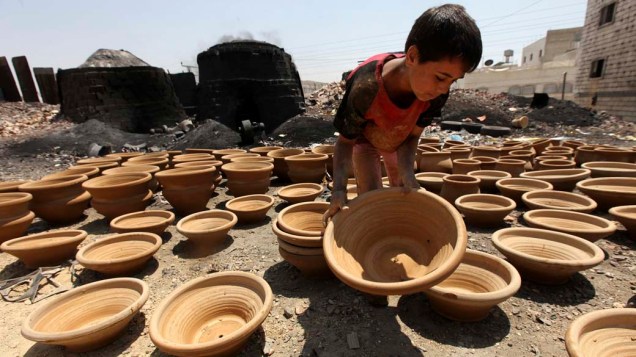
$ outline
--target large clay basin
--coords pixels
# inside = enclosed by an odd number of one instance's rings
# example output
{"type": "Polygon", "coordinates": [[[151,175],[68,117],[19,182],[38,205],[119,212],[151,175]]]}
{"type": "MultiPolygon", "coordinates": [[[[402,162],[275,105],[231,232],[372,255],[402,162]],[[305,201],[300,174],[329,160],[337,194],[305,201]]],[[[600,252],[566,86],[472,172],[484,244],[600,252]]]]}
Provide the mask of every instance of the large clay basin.
{"type": "Polygon", "coordinates": [[[307,154],[296,155],[284,157],[288,168],[287,174],[290,180],[294,183],[301,183],[306,182],[321,183],[326,173],[326,167],[329,157],[325,154],[316,154],[311,153],[307,154]]]}
{"type": "Polygon", "coordinates": [[[141,270],[161,246],[162,242],[161,237],[153,233],[141,232],[134,232],[130,233],[117,234],[102,238],[83,247],[79,250],[76,256],[77,261],[86,268],[96,271],[108,276],[120,276],[133,274],[141,270]]]}
{"type": "Polygon", "coordinates": [[[514,266],[504,260],[493,255],[473,250],[467,249],[459,266],[450,276],[440,283],[425,291],[433,309],[442,315],[453,320],[462,321],[477,321],[485,319],[493,307],[509,298],[517,292],[521,285],[521,278],[514,266]]]}
{"type": "Polygon", "coordinates": [[[581,181],[576,184],[578,190],[589,196],[597,202],[600,209],[607,210],[615,206],[632,205],[636,205],[636,178],[629,177],[610,177],[606,178],[594,178],[581,181]]]}
{"type": "Polygon", "coordinates": [[[323,239],[324,254],[330,268],[341,281],[357,290],[376,295],[402,295],[422,291],[446,279],[459,265],[467,246],[467,234],[465,225],[459,212],[449,203],[439,196],[424,190],[412,191],[405,196],[401,188],[384,188],[364,193],[349,203],[349,209],[339,211],[328,224],[323,239]]]}
{"type": "Polygon", "coordinates": [[[33,221],[35,217],[35,213],[31,211],[27,211],[26,213],[19,215],[4,218],[0,218],[0,243],[10,239],[22,236],[27,230],[33,221]]]}
{"type": "Polygon", "coordinates": [[[527,192],[538,190],[550,190],[554,187],[548,182],[536,179],[518,178],[507,178],[496,181],[496,186],[503,195],[514,200],[518,204],[522,203],[522,195],[527,192]]]}
{"type": "Polygon", "coordinates": [[[322,247],[303,247],[293,245],[279,238],[278,241],[279,249],[279,253],[283,259],[298,269],[304,277],[312,279],[320,279],[334,277],[326,262],[322,247]]]}
{"type": "Polygon", "coordinates": [[[125,166],[108,169],[103,171],[102,175],[112,175],[119,174],[134,173],[141,172],[151,174],[152,178],[148,184],[149,189],[150,189],[154,192],[158,191],[159,185],[154,175],[156,173],[160,171],[160,169],[158,166],[150,165],[143,165],[139,165],[125,166]]]}
{"type": "Polygon", "coordinates": [[[268,211],[274,205],[274,197],[264,194],[255,194],[253,195],[246,195],[229,200],[225,205],[225,209],[234,213],[237,217],[239,223],[252,223],[264,220],[268,211]]]}
{"type": "Polygon", "coordinates": [[[300,155],[305,153],[303,149],[293,148],[285,148],[287,149],[272,150],[267,153],[267,157],[270,157],[274,159],[274,170],[273,174],[282,180],[289,181],[288,170],[288,166],[285,158],[289,156],[300,155]]]}
{"type": "Polygon", "coordinates": [[[636,240],[636,205],[628,205],[626,206],[617,206],[610,209],[609,213],[626,228],[627,232],[632,239],[636,240]]]}
{"type": "Polygon", "coordinates": [[[21,333],[27,339],[41,343],[65,346],[70,352],[83,352],[97,349],[110,343],[118,337],[126,328],[129,323],[149,298],[149,287],[144,281],[132,278],[115,278],[103,280],[77,287],[41,305],[27,317],[22,326],[21,333]]]}
{"type": "Polygon", "coordinates": [[[527,224],[533,227],[552,230],[574,235],[593,242],[606,237],[614,233],[616,229],[616,225],[607,219],[584,213],[551,209],[536,209],[524,213],[523,217],[527,224]]]}
{"type": "Polygon", "coordinates": [[[493,244],[517,269],[522,275],[524,279],[528,279],[538,283],[552,285],[563,284],[576,272],[591,268],[601,263],[604,258],[603,250],[594,244],[580,237],[550,230],[520,227],[518,228],[507,228],[496,231],[492,237],[493,244]]]}
{"type": "Polygon", "coordinates": [[[598,147],[594,149],[598,156],[599,161],[609,161],[618,162],[633,163],[636,159],[636,153],[631,150],[626,148],[610,147],[598,147]]]}
{"type": "Polygon", "coordinates": [[[585,314],[575,319],[569,327],[565,335],[565,340],[566,346],[569,356],[574,357],[629,357],[636,356],[636,314],[636,309],[632,308],[616,308],[593,311],[585,314]]]}
{"type": "Polygon", "coordinates": [[[80,230],[62,230],[58,231],[45,232],[21,237],[9,240],[5,242],[0,246],[0,250],[16,257],[24,263],[29,268],[36,268],[44,266],[52,266],[60,264],[69,259],[74,258],[77,246],[86,238],[87,232],[80,230]]]}
{"type": "Polygon", "coordinates": [[[279,239],[295,246],[313,248],[320,248],[322,251],[322,236],[312,236],[298,235],[283,231],[280,227],[276,218],[272,222],[272,230],[277,237],[279,239]]]}
{"type": "Polygon", "coordinates": [[[232,227],[237,223],[238,219],[233,212],[216,209],[191,214],[183,218],[178,222],[176,227],[178,231],[192,242],[196,246],[204,248],[212,248],[221,244],[225,241],[227,234],[232,227]]]}
{"type": "Polygon", "coordinates": [[[266,193],[269,187],[271,177],[274,166],[273,164],[264,162],[232,162],[225,164],[221,167],[227,178],[226,185],[232,195],[236,197],[253,194],[262,194],[266,193]]]}
{"type": "Polygon", "coordinates": [[[593,200],[586,196],[570,192],[549,190],[537,190],[535,191],[527,192],[522,195],[522,199],[526,206],[531,209],[554,209],[587,213],[594,211],[598,204],[593,200]]]}
{"type": "Polygon", "coordinates": [[[268,152],[275,150],[283,149],[283,147],[281,146],[261,146],[259,147],[254,147],[249,149],[248,151],[254,153],[256,153],[262,156],[266,157],[268,152]]]}
{"type": "Polygon", "coordinates": [[[78,166],[72,166],[63,171],[47,175],[42,177],[41,180],[55,179],[67,176],[78,175],[85,175],[89,179],[97,176],[100,174],[100,170],[96,167],[85,165],[78,166]]]}
{"type": "Polygon", "coordinates": [[[479,187],[480,179],[477,177],[465,175],[450,175],[442,177],[443,183],[440,196],[444,198],[451,203],[454,203],[456,199],[464,195],[479,193],[479,187]]]}
{"type": "Polygon", "coordinates": [[[128,167],[132,166],[141,165],[147,166],[149,165],[158,167],[162,170],[167,169],[169,162],[169,157],[153,156],[148,156],[151,154],[145,154],[147,155],[132,158],[122,164],[123,167],[128,167]]]}
{"type": "Polygon", "coordinates": [[[464,216],[465,222],[473,226],[484,227],[493,227],[502,225],[504,219],[512,210],[516,208],[516,203],[511,199],[504,196],[488,194],[467,194],[456,199],[455,204],[457,208],[464,216]]]}
{"type": "Polygon", "coordinates": [[[324,230],[323,221],[323,216],[329,207],[329,203],[325,202],[303,202],[295,204],[289,206],[280,211],[277,217],[280,228],[284,231],[295,235],[314,236],[321,236],[324,230]]]}
{"type": "Polygon", "coordinates": [[[175,216],[173,212],[162,210],[145,210],[147,211],[142,211],[130,213],[117,217],[110,222],[110,230],[117,233],[144,232],[153,233],[159,235],[163,233],[168,226],[174,222],[175,216]]]}
{"type": "Polygon", "coordinates": [[[590,169],[592,178],[603,177],[636,177],[636,164],[632,163],[601,161],[600,161],[594,162],[587,162],[581,165],[582,168],[590,169]]]}
{"type": "Polygon", "coordinates": [[[27,181],[21,180],[18,180],[14,181],[0,181],[0,193],[17,192],[19,192],[18,187],[23,184],[29,182],[27,181]]]}
{"type": "Polygon", "coordinates": [[[292,204],[296,203],[313,201],[324,191],[324,187],[320,184],[314,183],[299,183],[286,186],[278,190],[276,194],[282,199],[292,204]]]}
{"type": "Polygon", "coordinates": [[[221,160],[222,156],[233,154],[236,154],[247,153],[247,150],[241,149],[217,149],[213,151],[213,154],[216,160],[221,160]]]}
{"type": "Polygon", "coordinates": [[[423,172],[415,174],[416,181],[417,180],[421,187],[427,190],[437,194],[441,192],[443,184],[443,177],[450,175],[449,173],[435,172],[423,172]]]}
{"type": "Polygon", "coordinates": [[[179,214],[185,215],[205,210],[208,202],[212,195],[211,187],[213,187],[215,178],[214,176],[215,168],[211,166],[202,166],[200,167],[185,167],[171,169],[158,172],[155,176],[161,185],[163,194],[166,199],[179,214]]]}
{"type": "Polygon", "coordinates": [[[30,225],[35,217],[35,214],[29,210],[29,204],[32,198],[31,193],[21,192],[5,192],[0,194],[0,243],[23,235],[30,225]]]}
{"type": "Polygon", "coordinates": [[[572,169],[539,170],[541,171],[526,172],[519,175],[523,178],[537,179],[548,182],[553,185],[553,189],[563,191],[572,191],[578,182],[587,178],[590,176],[590,170],[584,169],[570,168],[572,169]]]}
{"type": "Polygon", "coordinates": [[[83,212],[89,206],[91,195],[82,188],[82,183],[89,179],[84,175],[70,175],[57,178],[53,178],[46,180],[42,180],[25,183],[19,187],[20,190],[32,194],[33,198],[30,203],[31,210],[39,217],[52,224],[69,224],[80,220],[84,217],[83,212]]]}
{"type": "Polygon", "coordinates": [[[574,156],[574,160],[580,167],[583,163],[596,161],[600,161],[600,157],[595,150],[596,146],[594,145],[583,145],[576,148],[574,156]]]}
{"type": "Polygon", "coordinates": [[[504,171],[492,170],[477,170],[466,173],[470,176],[476,177],[480,179],[479,186],[480,192],[485,193],[494,193],[498,192],[496,185],[496,182],[501,179],[507,178],[511,178],[513,176],[509,173],[504,171]]]}
{"type": "Polygon", "coordinates": [[[225,271],[194,279],[178,288],[161,301],[150,319],[149,330],[151,340],[163,353],[179,356],[232,356],[238,354],[245,344],[267,317],[273,305],[273,293],[268,283],[263,279],[251,273],[235,271],[225,271]]]}
{"type": "Polygon", "coordinates": [[[127,213],[144,210],[149,203],[152,197],[152,191],[147,187],[152,177],[149,173],[139,173],[134,173],[100,176],[89,180],[82,183],[82,187],[88,191],[92,197],[91,204],[96,211],[103,215],[108,219],[112,219],[116,217],[127,213]]]}

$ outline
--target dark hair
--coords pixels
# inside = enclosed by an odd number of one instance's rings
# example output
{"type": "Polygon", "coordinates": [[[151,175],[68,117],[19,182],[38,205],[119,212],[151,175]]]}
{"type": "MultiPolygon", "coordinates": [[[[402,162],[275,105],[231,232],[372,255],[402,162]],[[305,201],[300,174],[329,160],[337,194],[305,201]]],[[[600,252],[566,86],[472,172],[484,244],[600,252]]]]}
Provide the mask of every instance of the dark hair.
{"type": "Polygon", "coordinates": [[[461,58],[467,72],[472,72],[478,65],[481,59],[482,51],[481,34],[473,18],[467,14],[463,5],[446,4],[441,6],[431,8],[424,12],[415,22],[407,38],[405,52],[414,44],[418,50],[420,62],[436,61],[448,58],[461,58]]]}

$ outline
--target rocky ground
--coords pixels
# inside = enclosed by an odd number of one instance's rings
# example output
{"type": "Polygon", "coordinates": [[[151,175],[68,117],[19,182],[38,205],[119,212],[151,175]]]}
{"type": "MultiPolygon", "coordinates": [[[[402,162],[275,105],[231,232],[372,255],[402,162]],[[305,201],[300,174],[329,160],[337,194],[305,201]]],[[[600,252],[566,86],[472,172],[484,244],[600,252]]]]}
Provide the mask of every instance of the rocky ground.
{"type": "MultiPolygon", "coordinates": [[[[372,308],[363,295],[335,279],[308,280],[279,256],[275,236],[270,229],[271,221],[286,204],[278,198],[264,223],[238,226],[230,231],[230,237],[219,251],[206,257],[198,257],[186,239],[172,225],[163,236],[164,244],[146,268],[134,276],[147,282],[151,289],[150,298],[122,336],[109,345],[85,356],[144,355],[162,356],[148,337],[148,323],[157,304],[175,288],[196,277],[218,271],[235,270],[248,271],[263,277],[271,286],[275,295],[274,306],[258,333],[254,334],[241,355],[308,356],[451,356],[566,356],[564,334],[571,321],[585,312],[613,307],[634,306],[636,293],[636,243],[628,239],[622,227],[613,235],[596,243],[605,251],[606,259],[596,268],[577,274],[566,285],[546,286],[524,281],[518,293],[493,310],[486,320],[475,323],[458,323],[440,316],[433,311],[425,295],[390,296],[388,308],[372,308]]],[[[0,154],[5,160],[0,168],[0,180],[37,179],[46,174],[63,169],[85,155],[90,144],[110,145],[117,152],[127,143],[154,149],[197,147],[217,148],[238,146],[240,139],[236,133],[220,124],[209,121],[180,137],[170,134],[147,135],[126,133],[109,128],[96,121],[79,124],[70,123],[57,115],[55,106],[0,103],[0,154]]],[[[531,120],[531,127],[513,132],[513,137],[563,137],[579,139],[593,143],[611,143],[623,146],[634,146],[632,124],[598,113],[592,113],[576,106],[551,115],[555,118],[586,114],[593,125],[574,125],[564,120],[531,120]]],[[[317,95],[308,99],[308,112],[285,123],[255,145],[279,144],[291,147],[303,147],[336,140],[330,117],[338,101],[332,94],[327,101],[317,101],[317,95]]],[[[0,306],[0,356],[52,356],[73,355],[60,348],[29,342],[19,334],[21,323],[40,303],[12,303],[1,301],[0,306]]],[[[510,120],[519,112],[528,115],[536,111],[513,99],[465,92],[453,101],[467,106],[480,98],[476,109],[464,109],[454,118],[497,117],[490,112],[501,108],[502,117],[494,125],[510,120]]],[[[70,226],[90,232],[85,244],[108,234],[108,222],[90,208],[84,220],[70,226]]],[[[480,229],[468,226],[470,248],[501,256],[489,241],[494,229],[480,229]]],[[[23,264],[8,254],[0,254],[0,281],[30,273],[23,264]]],[[[456,135],[473,144],[501,140],[463,132],[455,133],[442,132],[434,124],[425,134],[445,137],[456,135]]],[[[229,198],[223,183],[208,203],[209,208],[222,207],[229,198]]],[[[80,284],[102,279],[96,274],[77,266],[80,284]]],[[[523,225],[521,208],[513,212],[502,227],[523,225]]],[[[34,233],[63,227],[51,227],[37,218],[27,233],[34,233]]],[[[150,208],[171,208],[160,194],[156,194],[150,208]]],[[[70,284],[70,275],[67,267],[56,279],[70,284]]],[[[268,193],[273,194],[285,184],[273,180],[268,193]]],[[[323,90],[337,92],[337,83],[323,90]]],[[[460,112],[459,105],[447,109],[460,112]]],[[[601,216],[611,219],[606,213],[595,212],[601,216]]],[[[318,199],[328,200],[328,193],[318,199]]]]}

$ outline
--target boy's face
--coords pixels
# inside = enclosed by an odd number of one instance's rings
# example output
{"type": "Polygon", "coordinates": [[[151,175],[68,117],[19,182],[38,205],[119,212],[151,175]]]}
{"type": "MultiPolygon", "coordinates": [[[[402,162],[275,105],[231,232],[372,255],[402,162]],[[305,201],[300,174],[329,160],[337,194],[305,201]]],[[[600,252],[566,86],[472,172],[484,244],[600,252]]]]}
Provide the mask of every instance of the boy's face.
{"type": "Polygon", "coordinates": [[[419,62],[419,56],[415,46],[411,46],[408,51],[406,57],[406,64],[409,69],[409,78],[411,89],[416,97],[422,101],[428,101],[448,92],[451,85],[458,79],[463,78],[465,73],[463,61],[459,58],[449,58],[436,61],[429,61],[422,63],[419,62]]]}

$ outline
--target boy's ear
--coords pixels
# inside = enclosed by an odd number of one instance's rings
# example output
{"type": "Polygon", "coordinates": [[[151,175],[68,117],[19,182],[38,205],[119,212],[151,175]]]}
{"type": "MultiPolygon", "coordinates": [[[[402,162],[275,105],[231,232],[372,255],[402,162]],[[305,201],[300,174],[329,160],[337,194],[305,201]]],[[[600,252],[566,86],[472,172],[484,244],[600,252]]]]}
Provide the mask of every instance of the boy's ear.
{"type": "Polygon", "coordinates": [[[408,49],[405,56],[407,66],[408,65],[418,64],[420,62],[419,59],[419,52],[416,46],[415,45],[411,45],[408,49]]]}

